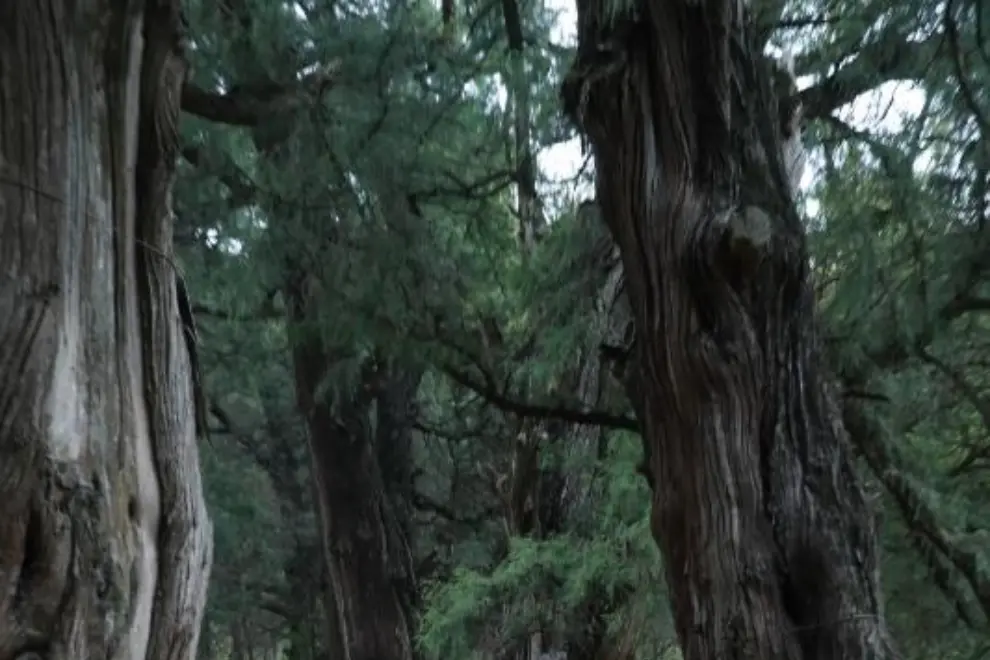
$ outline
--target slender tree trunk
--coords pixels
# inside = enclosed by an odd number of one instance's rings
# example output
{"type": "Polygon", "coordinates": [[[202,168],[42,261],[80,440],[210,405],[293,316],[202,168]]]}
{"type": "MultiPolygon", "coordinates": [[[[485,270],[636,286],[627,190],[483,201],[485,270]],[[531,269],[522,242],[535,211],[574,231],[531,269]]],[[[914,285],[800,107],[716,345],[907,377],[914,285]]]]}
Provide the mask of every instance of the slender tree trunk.
{"type": "Polygon", "coordinates": [[[96,0],[8,0],[0,4],[0,660],[31,656],[50,658],[193,658],[205,602],[211,554],[211,530],[202,495],[195,434],[192,363],[180,321],[177,277],[171,259],[171,188],[177,142],[178,91],[185,73],[179,40],[178,5],[170,0],[118,3],[96,0]]]}
{"type": "MultiPolygon", "coordinates": [[[[365,363],[360,384],[339,400],[332,400],[321,385],[333,363],[312,323],[294,341],[293,355],[298,404],[309,426],[309,442],[326,560],[342,644],[340,660],[410,660],[413,656],[412,628],[409,595],[415,592],[410,549],[385,488],[370,418],[371,404],[391,385],[394,374],[371,359],[365,363]]],[[[306,277],[289,288],[293,321],[300,325],[315,317],[315,280],[306,277]]]]}
{"type": "Polygon", "coordinates": [[[422,370],[407,370],[393,364],[387,366],[388,377],[382,380],[377,392],[375,407],[376,423],[375,444],[392,523],[389,529],[391,547],[402,552],[393,556],[389,566],[391,578],[395,584],[410,626],[410,633],[414,634],[420,602],[419,590],[412,552],[415,531],[413,527],[414,474],[413,441],[413,425],[416,420],[416,399],[423,374],[422,370]]]}
{"type": "Polygon", "coordinates": [[[639,2],[625,15],[603,0],[579,0],[579,54],[564,89],[565,105],[591,142],[596,158],[598,198],[604,219],[620,249],[635,324],[643,418],[654,486],[653,532],[664,554],[679,637],[685,659],[893,658],[881,610],[874,529],[852,467],[840,415],[820,369],[804,233],[790,199],[785,164],[796,141],[794,109],[778,101],[780,76],[751,43],[742,4],[732,0],[639,2]]]}
{"type": "Polygon", "coordinates": [[[311,538],[306,531],[307,517],[317,510],[318,492],[311,478],[302,474],[301,467],[312,467],[306,445],[302,444],[303,422],[294,408],[280,405],[279,389],[284,386],[279,380],[273,380],[262,385],[261,397],[265,414],[265,439],[254,450],[255,458],[269,474],[282,506],[282,515],[295,529],[292,540],[293,547],[285,563],[285,590],[281,599],[285,606],[285,615],[291,630],[290,659],[299,660],[315,656],[316,648],[314,629],[321,630],[322,648],[338,651],[343,645],[336,635],[337,613],[326,615],[320,605],[325,602],[328,609],[334,605],[325,599],[333,597],[326,588],[326,565],[323,559],[323,546],[319,537],[311,538]]]}
{"type": "Polygon", "coordinates": [[[249,637],[245,626],[242,620],[238,619],[233,625],[231,633],[232,635],[232,656],[233,660],[251,660],[251,647],[249,637]]]}

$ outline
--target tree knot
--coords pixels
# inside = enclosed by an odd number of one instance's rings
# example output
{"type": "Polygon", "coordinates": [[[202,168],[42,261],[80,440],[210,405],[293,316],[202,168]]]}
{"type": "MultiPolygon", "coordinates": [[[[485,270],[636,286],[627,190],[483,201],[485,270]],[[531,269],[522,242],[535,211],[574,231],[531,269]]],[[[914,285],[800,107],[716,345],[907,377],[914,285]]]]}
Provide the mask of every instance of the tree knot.
{"type": "Polygon", "coordinates": [[[754,276],[763,261],[767,257],[773,236],[773,220],[769,214],[757,206],[747,206],[740,210],[729,213],[725,220],[722,247],[723,258],[738,284],[754,276]]]}

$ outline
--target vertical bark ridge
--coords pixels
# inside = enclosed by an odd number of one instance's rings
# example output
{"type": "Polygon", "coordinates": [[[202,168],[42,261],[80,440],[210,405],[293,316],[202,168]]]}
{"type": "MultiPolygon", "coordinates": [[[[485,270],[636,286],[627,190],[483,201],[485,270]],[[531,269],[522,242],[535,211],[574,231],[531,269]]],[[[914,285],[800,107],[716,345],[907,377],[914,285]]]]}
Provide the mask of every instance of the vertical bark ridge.
{"type": "Polygon", "coordinates": [[[172,193],[179,142],[178,124],[181,92],[187,70],[182,51],[182,25],[178,0],[146,0],[143,27],[136,178],[137,208],[137,256],[144,369],[144,393],[150,415],[151,465],[160,494],[161,522],[155,541],[159,550],[148,653],[150,657],[176,660],[195,657],[202,614],[205,608],[212,551],[212,527],[204,508],[197,444],[194,357],[185,338],[179,310],[178,274],[173,259],[173,228],[172,193]]]}

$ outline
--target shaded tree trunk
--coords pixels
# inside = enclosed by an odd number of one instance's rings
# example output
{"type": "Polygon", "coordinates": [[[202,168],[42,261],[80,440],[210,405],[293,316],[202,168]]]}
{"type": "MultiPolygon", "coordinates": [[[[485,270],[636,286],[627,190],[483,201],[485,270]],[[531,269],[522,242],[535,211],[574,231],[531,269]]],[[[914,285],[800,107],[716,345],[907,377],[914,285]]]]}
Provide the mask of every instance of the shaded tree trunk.
{"type": "Polygon", "coordinates": [[[790,198],[787,165],[797,142],[795,113],[777,84],[783,78],[750,39],[742,4],[731,1],[636,3],[635,12],[617,16],[604,0],[579,0],[579,54],[564,89],[565,106],[590,141],[596,158],[598,199],[606,223],[620,249],[636,331],[643,424],[654,488],[652,530],[664,554],[678,633],[685,660],[716,658],[894,658],[883,619],[873,524],[852,467],[841,417],[820,366],[804,233],[790,198]]]}
{"type": "Polygon", "coordinates": [[[413,426],[416,419],[415,400],[424,373],[420,370],[407,370],[393,364],[387,366],[388,376],[382,380],[376,394],[375,409],[375,440],[384,489],[392,515],[393,526],[390,530],[392,546],[402,550],[392,568],[393,578],[404,609],[410,622],[411,633],[416,629],[415,620],[420,605],[418,585],[412,555],[414,535],[413,522],[413,507],[415,484],[413,450],[413,426]]]}
{"type": "MultiPolygon", "coordinates": [[[[333,243],[336,230],[327,227],[324,216],[300,215],[297,207],[269,198],[267,212],[281,221],[273,231],[286,231],[276,242],[282,245],[287,265],[284,292],[293,326],[292,357],[297,405],[304,419],[330,595],[326,603],[328,656],[337,660],[404,660],[412,657],[412,603],[416,592],[406,523],[379,464],[379,439],[402,440],[408,436],[388,426],[391,409],[382,416],[383,407],[395,402],[387,395],[408,376],[397,369],[378,370],[369,360],[361,384],[338,398],[325,393],[324,382],[338,358],[323,342],[318,328],[321,317],[318,289],[332,290],[334,282],[322,282],[312,274],[323,271],[316,262],[299,267],[299,261],[314,253],[313,244],[299,235],[333,243]]],[[[252,4],[243,0],[226,0],[217,9],[232,30],[241,75],[238,94],[220,95],[189,85],[184,89],[183,108],[206,119],[252,128],[253,143],[271,171],[294,172],[299,154],[291,149],[299,122],[298,112],[332,86],[340,60],[330,61],[299,83],[294,73],[307,64],[293,57],[278,63],[285,76],[283,85],[271,79],[272,63],[264,60],[249,37],[255,23],[252,4]]],[[[326,201],[328,209],[336,206],[332,194],[326,201]]],[[[396,420],[405,413],[394,411],[396,420]]]]}
{"type": "MultiPolygon", "coordinates": [[[[574,389],[580,402],[589,409],[599,408],[609,398],[606,386],[611,371],[616,370],[607,350],[613,348],[622,349],[630,331],[630,316],[622,294],[621,266],[609,241],[610,268],[598,296],[596,313],[590,326],[586,346],[578,362],[579,368],[574,389]]],[[[562,425],[556,433],[558,445],[565,447],[575,465],[557,471],[556,490],[553,494],[558,516],[569,532],[579,537],[586,533],[599,502],[601,493],[594,490],[595,471],[605,458],[606,445],[602,429],[593,425],[562,425]]],[[[615,638],[608,630],[608,619],[630,594],[624,589],[606,589],[596,585],[591,588],[568,632],[565,645],[568,660],[620,660],[631,657],[632,647],[615,638]]],[[[587,217],[579,217],[578,222],[586,221],[587,217]]],[[[578,215],[589,212],[583,208],[578,215]]],[[[595,207],[595,220],[599,216],[595,207]]]]}
{"type": "Polygon", "coordinates": [[[253,660],[253,651],[249,632],[247,627],[242,619],[239,619],[233,624],[231,633],[232,637],[232,651],[231,653],[233,660],[253,660]]]}
{"type": "MultiPolygon", "coordinates": [[[[391,420],[405,419],[403,411],[391,408],[390,392],[409,375],[368,361],[362,381],[354,390],[334,397],[325,391],[325,380],[339,358],[321,341],[319,288],[333,289],[335,282],[322,282],[313,273],[322,271],[317,263],[297,264],[314,252],[312,243],[300,243],[297,232],[333,244],[335,229],[326,227],[323,216],[300,215],[296,207],[269,198],[267,212],[281,221],[272,232],[285,231],[275,242],[282,245],[287,265],[283,293],[290,309],[292,355],[297,407],[304,420],[330,596],[325,604],[327,656],[347,660],[403,660],[412,657],[412,606],[416,592],[406,525],[379,465],[379,440],[404,441],[409,435],[389,426],[391,420]]],[[[293,172],[298,154],[292,150],[298,111],[331,86],[339,61],[335,60],[306,78],[301,86],[289,76],[283,86],[268,79],[268,66],[248,66],[238,95],[220,95],[189,85],[184,89],[183,109],[204,118],[252,128],[253,143],[271,171],[293,172]]],[[[222,11],[236,33],[248,35],[254,22],[250,2],[227,0],[222,11]]],[[[258,53],[243,36],[236,45],[245,52],[246,62],[259,64],[258,53]]],[[[298,67],[283,64],[283,68],[294,72],[298,67]]],[[[335,206],[331,195],[327,208],[335,206]]]]}
{"type": "MultiPolygon", "coordinates": [[[[280,237],[287,265],[282,291],[290,311],[293,378],[298,409],[304,419],[330,597],[325,610],[328,620],[325,630],[329,657],[350,660],[396,660],[412,658],[412,620],[417,591],[410,553],[407,508],[397,504],[409,487],[404,483],[401,444],[410,440],[408,409],[420,378],[371,358],[363,364],[361,380],[351,391],[332,393],[325,386],[331,370],[339,364],[340,355],[324,343],[320,327],[320,294],[336,285],[313,274],[321,271],[317,260],[298,265],[313,253],[312,243],[302,244],[289,230],[280,237]],[[381,461],[394,453],[397,457],[384,476],[381,461]]],[[[279,103],[243,95],[230,104],[230,98],[187,87],[183,101],[191,111],[211,119],[251,125],[256,147],[272,169],[291,171],[295,156],[290,151],[294,133],[280,128],[292,127],[304,92],[291,84],[280,90],[279,103]],[[212,114],[209,108],[237,105],[237,121],[221,112],[212,114]],[[244,109],[268,104],[272,106],[247,121],[242,116],[254,112],[244,109]]],[[[322,224],[323,217],[299,215],[296,208],[273,201],[267,209],[271,216],[281,220],[281,230],[306,228],[305,236],[320,236],[332,245],[337,230],[322,224]]],[[[327,87],[332,79],[331,67],[311,77],[313,94],[327,87]]],[[[252,21],[247,6],[238,1],[237,15],[246,23],[252,21]]]]}
{"type": "MultiPolygon", "coordinates": [[[[300,327],[293,349],[298,404],[309,428],[309,444],[321,522],[324,549],[343,649],[340,657],[346,660],[411,660],[413,651],[410,595],[416,592],[408,540],[385,487],[371,415],[372,403],[396,395],[401,375],[370,357],[364,364],[359,385],[339,400],[332,400],[322,385],[333,363],[312,323],[306,323],[315,317],[314,281],[305,278],[289,287],[293,321],[300,327]]],[[[378,434],[394,440],[402,431],[382,428],[386,416],[379,416],[378,434]]],[[[404,416],[393,410],[394,421],[404,416]]]]}
{"type": "Polygon", "coordinates": [[[285,562],[285,587],[280,598],[290,630],[290,659],[315,657],[317,636],[313,631],[319,629],[320,649],[337,651],[343,645],[337,634],[337,618],[327,585],[326,565],[323,559],[323,547],[319,536],[310,536],[307,521],[316,508],[318,493],[311,477],[312,467],[305,439],[305,425],[294,405],[283,401],[284,383],[280,380],[271,380],[261,384],[261,398],[265,414],[266,438],[253,448],[253,455],[269,474],[280,501],[283,515],[293,529],[293,547],[285,562]],[[328,608],[333,614],[324,614],[328,608]]]}
{"type": "Polygon", "coordinates": [[[172,253],[171,188],[177,142],[178,91],[184,78],[177,3],[168,0],[122,3],[101,1],[13,0],[0,4],[0,532],[0,660],[34,655],[47,658],[193,658],[206,599],[212,542],[200,481],[193,396],[193,357],[185,340],[172,253]]]}

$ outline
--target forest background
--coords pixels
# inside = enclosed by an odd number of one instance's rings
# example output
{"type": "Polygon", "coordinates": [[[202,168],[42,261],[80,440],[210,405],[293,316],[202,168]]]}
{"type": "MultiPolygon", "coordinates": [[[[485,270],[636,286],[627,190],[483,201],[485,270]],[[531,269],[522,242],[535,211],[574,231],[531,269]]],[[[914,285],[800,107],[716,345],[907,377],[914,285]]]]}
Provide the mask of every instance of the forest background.
{"type": "MultiPolygon", "coordinates": [[[[392,616],[359,594],[384,588],[407,624],[419,657],[449,660],[510,651],[548,657],[566,646],[574,658],[677,657],[660,555],[650,533],[648,484],[637,471],[642,451],[628,403],[612,375],[625,339],[609,322],[617,260],[592,206],[592,169],[561,110],[559,90],[574,54],[573,11],[537,0],[271,2],[189,0],[184,3],[192,76],[183,95],[181,158],[175,192],[175,242],[199,331],[198,349],[211,439],[199,447],[216,548],[199,658],[332,658],[348,625],[372,634],[392,616]],[[363,552],[370,534],[386,548],[387,561],[353,570],[352,585],[330,589],[326,562],[363,552]],[[325,417],[346,427],[346,441],[333,444],[300,402],[331,400],[325,417]],[[317,503],[349,511],[322,543],[317,503]]],[[[859,417],[849,425],[861,475],[878,515],[887,620],[905,658],[990,658],[990,228],[986,228],[990,163],[989,14],[979,3],[761,0],[771,52],[792,54],[800,86],[809,163],[799,200],[808,233],[829,361],[859,417]]]]}

